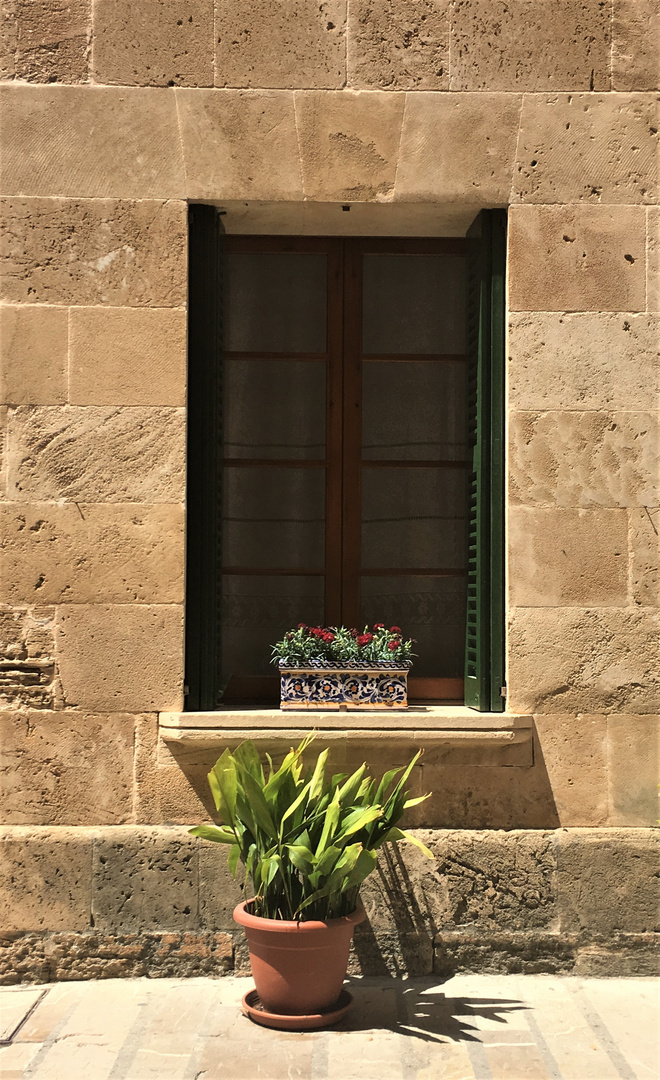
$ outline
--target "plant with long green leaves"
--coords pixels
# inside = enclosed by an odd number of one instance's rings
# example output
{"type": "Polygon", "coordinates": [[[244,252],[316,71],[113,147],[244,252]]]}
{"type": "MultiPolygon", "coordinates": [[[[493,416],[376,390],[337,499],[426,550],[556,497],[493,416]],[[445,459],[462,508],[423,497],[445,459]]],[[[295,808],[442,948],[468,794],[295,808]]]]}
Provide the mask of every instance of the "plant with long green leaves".
{"type": "Polygon", "coordinates": [[[313,766],[304,768],[303,756],[315,736],[313,732],[288,753],[277,770],[269,754],[265,771],[253,741],[245,741],[233,751],[226,749],[207,776],[221,825],[199,825],[189,832],[206,840],[229,845],[228,864],[235,878],[240,860],[246,870],[244,888],[252,903],[249,910],[259,917],[284,920],[326,920],[347,915],[355,910],[360,884],[376,868],[378,848],[385,842],[410,841],[432,859],[433,854],[417,837],[397,826],[405,810],[424,801],[428,795],[408,799],[405,786],[421,752],[405,767],[388,771],[378,780],[369,777],[365,763],[349,776],[345,773],[326,776],[329,749],[322,750],[313,766]]]}

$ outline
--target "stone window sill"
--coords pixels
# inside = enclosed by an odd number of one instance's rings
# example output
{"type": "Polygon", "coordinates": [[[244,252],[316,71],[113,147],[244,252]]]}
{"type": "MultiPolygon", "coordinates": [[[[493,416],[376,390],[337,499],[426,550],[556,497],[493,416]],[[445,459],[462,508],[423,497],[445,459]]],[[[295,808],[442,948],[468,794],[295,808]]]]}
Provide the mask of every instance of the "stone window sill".
{"type": "Polygon", "coordinates": [[[497,764],[530,767],[533,763],[533,716],[502,713],[479,713],[461,706],[413,707],[400,712],[281,711],[277,709],[232,710],[209,712],[172,712],[159,714],[160,739],[173,751],[177,748],[207,749],[234,745],[248,737],[265,749],[280,741],[295,742],[311,729],[318,731],[319,742],[326,745],[344,742],[375,747],[391,744],[425,749],[425,761],[434,756],[459,758],[469,764],[497,764]]]}

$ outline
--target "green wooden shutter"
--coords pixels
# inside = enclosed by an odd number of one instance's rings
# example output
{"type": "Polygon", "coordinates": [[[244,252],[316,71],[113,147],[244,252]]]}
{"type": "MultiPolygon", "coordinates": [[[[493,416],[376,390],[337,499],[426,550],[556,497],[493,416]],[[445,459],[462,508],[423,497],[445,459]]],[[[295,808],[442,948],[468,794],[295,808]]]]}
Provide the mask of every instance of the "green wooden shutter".
{"type": "Polygon", "coordinates": [[[216,207],[194,204],[189,211],[188,380],[187,487],[186,608],[186,689],[185,708],[190,711],[214,710],[219,704],[220,610],[221,438],[222,320],[222,229],[216,207]]]}
{"type": "Polygon", "coordinates": [[[468,566],[465,684],[465,704],[481,711],[503,711],[504,659],[504,444],[504,375],[506,210],[484,210],[477,217],[468,231],[468,416],[472,463],[469,486],[468,566]]]}

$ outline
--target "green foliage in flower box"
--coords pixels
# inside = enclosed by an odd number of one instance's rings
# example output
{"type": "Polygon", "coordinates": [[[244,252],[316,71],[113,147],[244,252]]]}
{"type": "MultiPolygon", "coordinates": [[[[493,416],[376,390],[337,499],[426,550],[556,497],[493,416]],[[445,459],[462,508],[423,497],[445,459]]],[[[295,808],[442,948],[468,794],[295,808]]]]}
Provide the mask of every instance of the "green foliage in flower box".
{"type": "Polygon", "coordinates": [[[283,661],[286,665],[297,666],[307,662],[330,661],[338,663],[368,663],[379,661],[410,663],[413,656],[413,639],[403,639],[401,628],[397,626],[388,628],[379,623],[360,631],[356,628],[338,627],[312,627],[302,624],[286,633],[273,647],[272,663],[283,661]]]}

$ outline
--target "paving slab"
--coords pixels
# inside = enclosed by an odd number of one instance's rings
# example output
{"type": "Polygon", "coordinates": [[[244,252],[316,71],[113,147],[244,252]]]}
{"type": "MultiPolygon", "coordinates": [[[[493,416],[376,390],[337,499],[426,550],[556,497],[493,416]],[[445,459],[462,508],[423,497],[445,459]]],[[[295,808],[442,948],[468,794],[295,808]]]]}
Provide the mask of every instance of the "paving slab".
{"type": "Polygon", "coordinates": [[[430,977],[404,980],[352,978],[346,982],[355,1002],[347,1017],[331,1030],[303,1033],[280,1032],[257,1026],[240,1013],[241,996],[253,985],[250,978],[107,980],[0,989],[0,1014],[11,1031],[0,1051],[1,1080],[446,1080],[656,1080],[660,1075],[660,981],[649,978],[605,979],[546,976],[461,975],[446,980],[430,977]]]}

